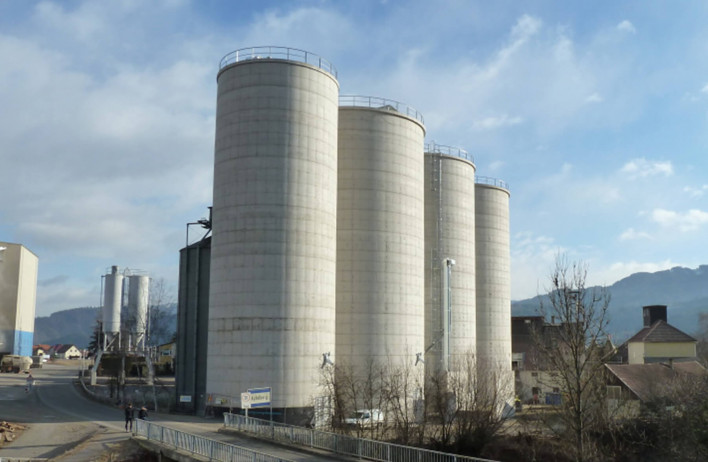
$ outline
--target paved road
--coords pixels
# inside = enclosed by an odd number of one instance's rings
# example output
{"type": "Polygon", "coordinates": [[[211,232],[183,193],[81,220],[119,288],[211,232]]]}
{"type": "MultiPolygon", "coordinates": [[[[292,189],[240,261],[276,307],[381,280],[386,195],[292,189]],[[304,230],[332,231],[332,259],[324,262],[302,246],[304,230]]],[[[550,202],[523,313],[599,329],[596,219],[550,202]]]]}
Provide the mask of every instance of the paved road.
{"type": "MultiPolygon", "coordinates": [[[[78,392],[72,383],[77,374],[77,370],[66,366],[46,365],[41,369],[31,369],[36,380],[35,387],[29,394],[25,392],[26,374],[0,374],[0,419],[24,424],[30,426],[18,439],[2,448],[2,457],[29,458],[44,458],[63,461],[86,460],[87,454],[108,450],[110,445],[120,442],[132,436],[124,430],[123,412],[120,408],[97,403],[86,398],[78,392]]],[[[300,461],[330,461],[338,459],[330,455],[321,456],[282,447],[248,437],[217,432],[223,425],[221,421],[190,416],[177,416],[165,414],[151,414],[152,421],[183,431],[205,436],[285,458],[300,461]]]]}

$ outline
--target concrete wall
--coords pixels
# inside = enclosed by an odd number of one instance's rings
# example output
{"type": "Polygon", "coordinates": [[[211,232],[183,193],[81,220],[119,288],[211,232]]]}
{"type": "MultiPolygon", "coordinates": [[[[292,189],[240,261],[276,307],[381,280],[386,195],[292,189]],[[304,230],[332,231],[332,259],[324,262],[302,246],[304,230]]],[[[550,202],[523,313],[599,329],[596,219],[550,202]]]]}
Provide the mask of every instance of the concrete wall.
{"type": "Polygon", "coordinates": [[[215,154],[212,251],[211,256],[207,392],[237,398],[249,388],[271,386],[273,407],[311,407],[323,352],[334,351],[337,176],[337,135],[338,83],[333,75],[305,63],[265,57],[237,62],[221,69],[218,76],[215,154]]]}
{"type": "Polygon", "coordinates": [[[443,313],[445,309],[445,277],[446,265],[442,262],[446,258],[452,258],[456,262],[451,271],[450,293],[451,327],[449,342],[451,370],[462,363],[464,355],[476,355],[475,243],[473,231],[475,227],[475,166],[470,160],[457,156],[426,151],[425,161],[425,346],[429,350],[425,357],[426,374],[437,373],[443,363],[443,313]]]}
{"type": "Polygon", "coordinates": [[[381,364],[414,364],[416,353],[424,351],[424,199],[423,124],[395,110],[364,107],[342,106],[339,112],[339,166],[337,234],[337,285],[336,352],[335,363],[361,370],[371,361],[381,364]]]}
{"type": "Polygon", "coordinates": [[[20,244],[0,242],[0,247],[6,247],[0,254],[0,352],[4,352],[19,355],[28,356],[32,354],[36,300],[36,293],[38,266],[38,260],[37,256],[20,244]]]}
{"type": "Polygon", "coordinates": [[[513,394],[513,374],[511,370],[511,322],[510,275],[509,191],[498,183],[487,184],[478,182],[475,187],[476,284],[477,342],[478,374],[485,377],[495,377],[499,387],[503,387],[509,395],[513,394]]]}

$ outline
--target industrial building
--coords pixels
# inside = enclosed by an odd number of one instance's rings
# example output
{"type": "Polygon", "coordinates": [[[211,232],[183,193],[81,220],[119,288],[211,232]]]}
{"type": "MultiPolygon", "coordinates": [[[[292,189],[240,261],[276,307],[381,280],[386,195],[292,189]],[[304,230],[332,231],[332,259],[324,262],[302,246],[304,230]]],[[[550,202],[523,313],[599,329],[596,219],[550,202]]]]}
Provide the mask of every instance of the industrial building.
{"type": "Polygon", "coordinates": [[[24,246],[20,244],[0,242],[0,355],[7,354],[31,356],[33,343],[38,265],[38,257],[24,246]]]}
{"type": "Polygon", "coordinates": [[[509,239],[509,187],[499,180],[475,177],[475,161],[465,150],[425,144],[424,116],[410,106],[378,97],[340,96],[336,70],[327,60],[305,51],[276,47],[259,47],[233,51],[221,61],[218,74],[213,203],[210,238],[181,250],[178,330],[177,385],[180,407],[200,411],[205,406],[240,407],[239,396],[248,389],[270,387],[271,404],[281,421],[309,422],[322,368],[332,363],[358,370],[372,363],[413,366],[419,375],[452,370],[457,359],[473,354],[482,371],[513,385],[511,354],[509,239]]]}

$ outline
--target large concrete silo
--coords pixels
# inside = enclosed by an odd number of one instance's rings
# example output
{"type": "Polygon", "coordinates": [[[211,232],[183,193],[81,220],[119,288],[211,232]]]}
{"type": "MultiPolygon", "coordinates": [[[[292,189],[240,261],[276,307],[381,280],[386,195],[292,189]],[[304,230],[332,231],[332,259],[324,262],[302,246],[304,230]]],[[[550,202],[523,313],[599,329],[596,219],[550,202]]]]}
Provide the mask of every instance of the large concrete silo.
{"type": "Polygon", "coordinates": [[[513,373],[511,369],[511,316],[510,269],[509,188],[504,181],[483,177],[476,177],[475,195],[476,275],[476,302],[478,375],[494,381],[490,385],[499,390],[503,399],[509,403],[513,398],[513,373]]]}
{"type": "Polygon", "coordinates": [[[393,101],[366,97],[342,97],[339,113],[339,177],[338,182],[336,364],[358,369],[373,363],[414,364],[416,353],[424,351],[424,200],[423,196],[424,180],[423,140],[425,131],[422,116],[411,108],[393,101]]]}
{"type": "Polygon", "coordinates": [[[458,370],[468,364],[473,364],[476,352],[475,245],[474,235],[475,221],[475,166],[473,157],[462,149],[431,144],[426,146],[425,161],[425,341],[426,348],[425,363],[427,376],[443,371],[458,370]]]}
{"type": "Polygon", "coordinates": [[[338,83],[334,69],[326,60],[305,51],[275,47],[260,47],[234,51],[222,60],[217,78],[218,87],[216,125],[207,369],[207,392],[215,396],[236,399],[235,408],[241,393],[256,387],[272,387],[271,401],[274,408],[288,408],[286,419],[293,422],[299,408],[311,407],[323,354],[334,350],[335,308],[338,83]]]}
{"type": "Polygon", "coordinates": [[[104,335],[104,350],[120,349],[121,314],[122,302],[123,274],[120,273],[118,266],[111,266],[111,272],[104,276],[104,296],[102,312],[102,328],[104,335]]]}

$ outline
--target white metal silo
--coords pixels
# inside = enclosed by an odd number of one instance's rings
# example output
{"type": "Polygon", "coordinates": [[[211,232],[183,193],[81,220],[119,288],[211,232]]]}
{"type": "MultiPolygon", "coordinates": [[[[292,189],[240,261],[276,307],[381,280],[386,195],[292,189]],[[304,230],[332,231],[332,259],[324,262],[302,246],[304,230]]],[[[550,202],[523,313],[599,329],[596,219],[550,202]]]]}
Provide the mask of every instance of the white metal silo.
{"type": "Polygon", "coordinates": [[[104,340],[103,350],[120,348],[121,315],[123,280],[123,276],[119,271],[118,266],[111,266],[111,273],[104,275],[104,300],[102,312],[104,340]]]}
{"type": "Polygon", "coordinates": [[[476,352],[475,245],[474,235],[475,221],[475,166],[473,157],[463,149],[430,144],[425,148],[425,343],[426,347],[425,364],[427,376],[442,371],[452,371],[473,363],[476,352]]]}
{"type": "Polygon", "coordinates": [[[337,307],[336,364],[352,367],[354,371],[372,364],[414,365],[417,353],[424,352],[424,167],[423,140],[425,132],[422,116],[416,111],[403,104],[379,98],[343,96],[340,100],[339,121],[339,165],[337,233],[337,307]]]}
{"type": "Polygon", "coordinates": [[[334,68],[324,59],[305,51],[276,47],[259,47],[239,50],[229,54],[221,61],[218,76],[210,285],[207,390],[212,396],[236,399],[234,406],[239,407],[238,396],[251,387],[272,387],[272,406],[287,409],[289,422],[300,408],[310,408],[316,392],[323,352],[334,352],[335,308],[338,84],[334,68]]]}
{"type": "Polygon", "coordinates": [[[476,275],[476,291],[478,376],[494,379],[494,387],[499,390],[505,401],[511,402],[513,398],[513,373],[511,367],[511,315],[510,270],[509,189],[507,184],[500,180],[484,177],[476,177],[475,197],[476,275]]]}
{"type": "Polygon", "coordinates": [[[149,284],[150,280],[147,275],[132,275],[128,277],[128,303],[127,307],[131,347],[139,349],[144,347],[147,322],[149,294],[149,284]]]}

